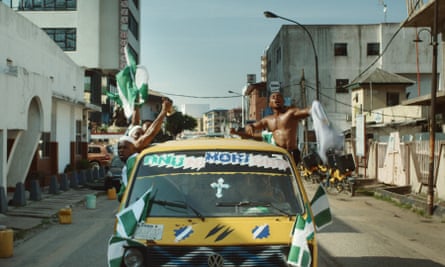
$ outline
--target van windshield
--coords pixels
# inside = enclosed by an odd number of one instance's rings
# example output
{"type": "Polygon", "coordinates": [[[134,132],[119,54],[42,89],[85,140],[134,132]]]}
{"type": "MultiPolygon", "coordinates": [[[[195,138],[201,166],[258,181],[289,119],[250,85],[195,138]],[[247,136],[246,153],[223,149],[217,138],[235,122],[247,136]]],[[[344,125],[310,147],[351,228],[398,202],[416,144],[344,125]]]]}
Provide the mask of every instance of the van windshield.
{"type": "Polygon", "coordinates": [[[283,155],[271,154],[264,152],[259,153],[232,151],[218,151],[214,152],[196,151],[188,151],[159,154],[147,154],[139,162],[129,193],[128,203],[132,203],[151,188],[150,203],[146,216],[155,217],[196,217],[205,218],[209,217],[252,216],[258,216],[295,215],[303,211],[301,195],[288,158],[283,155]]]}

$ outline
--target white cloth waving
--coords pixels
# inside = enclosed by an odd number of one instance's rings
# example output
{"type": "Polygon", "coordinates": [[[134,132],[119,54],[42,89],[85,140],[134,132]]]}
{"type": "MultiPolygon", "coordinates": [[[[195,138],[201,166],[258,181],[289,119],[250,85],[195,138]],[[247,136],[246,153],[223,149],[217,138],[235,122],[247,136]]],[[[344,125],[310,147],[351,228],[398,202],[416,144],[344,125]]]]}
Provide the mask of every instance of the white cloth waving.
{"type": "Polygon", "coordinates": [[[313,121],[313,125],[317,140],[319,144],[318,149],[318,154],[325,164],[327,163],[327,159],[326,152],[329,150],[342,150],[344,143],[344,135],[340,133],[334,128],[332,124],[329,120],[320,102],[315,99],[312,104],[311,110],[311,114],[313,121]]]}

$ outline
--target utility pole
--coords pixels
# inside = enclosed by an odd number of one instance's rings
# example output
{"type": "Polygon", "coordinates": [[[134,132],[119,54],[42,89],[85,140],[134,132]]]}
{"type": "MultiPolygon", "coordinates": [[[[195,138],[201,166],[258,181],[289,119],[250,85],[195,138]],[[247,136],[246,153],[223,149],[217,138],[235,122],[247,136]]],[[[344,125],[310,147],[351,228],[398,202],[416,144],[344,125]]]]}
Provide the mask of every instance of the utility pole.
{"type": "Polygon", "coordinates": [[[434,179],[435,173],[434,169],[435,149],[435,131],[436,121],[435,117],[436,105],[437,78],[437,48],[438,44],[437,42],[438,20],[438,0],[436,0],[434,6],[434,20],[432,30],[432,43],[433,49],[432,72],[431,99],[430,112],[430,117],[429,132],[430,136],[429,141],[430,145],[429,166],[428,183],[427,202],[428,214],[433,216],[434,208],[434,179]]]}
{"type": "MultiPolygon", "coordinates": [[[[304,73],[304,69],[302,69],[302,74],[300,82],[301,90],[301,96],[303,108],[307,107],[306,94],[305,80],[304,73]]],[[[308,127],[307,122],[308,124],[307,118],[304,118],[303,120],[304,132],[304,140],[303,155],[307,155],[308,153],[308,127]]]]}

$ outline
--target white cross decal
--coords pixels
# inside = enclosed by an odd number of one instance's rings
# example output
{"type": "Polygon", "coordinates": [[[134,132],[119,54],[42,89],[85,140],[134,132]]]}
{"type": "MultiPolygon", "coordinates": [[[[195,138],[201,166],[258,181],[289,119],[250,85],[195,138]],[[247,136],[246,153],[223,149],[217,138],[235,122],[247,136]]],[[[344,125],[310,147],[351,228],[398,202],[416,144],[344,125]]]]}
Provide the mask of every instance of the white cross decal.
{"type": "Polygon", "coordinates": [[[212,188],[217,189],[216,193],[216,197],[219,198],[221,198],[223,196],[222,191],[222,189],[226,189],[230,188],[230,185],[228,184],[224,184],[224,180],[223,178],[219,178],[217,183],[215,183],[215,182],[210,185],[212,188]]]}

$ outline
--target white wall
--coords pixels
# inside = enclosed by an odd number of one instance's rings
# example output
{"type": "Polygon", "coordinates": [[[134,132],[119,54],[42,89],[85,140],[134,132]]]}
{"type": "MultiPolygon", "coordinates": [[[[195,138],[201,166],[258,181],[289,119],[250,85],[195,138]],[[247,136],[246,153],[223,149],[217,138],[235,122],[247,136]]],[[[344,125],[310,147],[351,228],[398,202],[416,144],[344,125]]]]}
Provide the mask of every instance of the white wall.
{"type": "MultiPolygon", "coordinates": [[[[386,23],[382,24],[356,25],[305,25],[313,39],[318,58],[320,99],[328,115],[341,130],[350,128],[350,123],[346,121],[346,114],[350,114],[350,93],[336,93],[336,79],[347,79],[351,82],[370,66],[380,68],[386,71],[411,77],[417,74],[417,54],[419,59],[418,64],[421,75],[422,87],[429,83],[431,71],[432,50],[427,41],[418,44],[417,50],[414,41],[416,35],[415,28],[402,28],[393,40],[392,37],[399,27],[399,23],[386,23]],[[382,50],[388,46],[382,58],[367,55],[367,44],[379,42],[382,50]],[[347,56],[334,56],[334,43],[347,43],[347,56]]],[[[300,26],[289,24],[282,27],[270,45],[267,51],[267,56],[272,66],[268,71],[268,81],[280,81],[284,89],[284,96],[292,96],[298,106],[302,105],[300,83],[303,69],[306,82],[307,103],[310,104],[315,97],[315,57],[309,36],[300,26]],[[277,60],[277,49],[281,49],[281,60],[277,60]]],[[[442,49],[439,49],[439,63],[442,58],[442,49]]],[[[413,89],[417,94],[417,85],[413,85],[413,89]]],[[[422,36],[424,40],[428,40],[428,36],[422,36]]]]}
{"type": "MultiPolygon", "coordinates": [[[[30,11],[18,12],[42,28],[57,28],[61,27],[76,28],[76,51],[67,51],[66,53],[76,64],[85,68],[96,68],[108,70],[114,70],[119,69],[119,47],[120,49],[119,38],[120,17],[119,10],[120,0],[77,0],[77,11],[30,11]]],[[[139,42],[129,33],[129,41],[138,53],[139,51],[139,42]]],[[[127,1],[137,21],[139,18],[139,13],[134,6],[133,1],[127,1]]]]}
{"type": "MultiPolygon", "coordinates": [[[[59,147],[59,165],[65,165],[69,160],[69,141],[73,140],[74,118],[82,119],[83,99],[83,69],[78,66],[38,27],[23,17],[4,5],[0,3],[0,91],[3,95],[0,99],[0,105],[3,113],[0,117],[0,128],[7,133],[9,138],[15,138],[20,131],[26,131],[30,118],[28,113],[32,99],[36,99],[39,104],[40,120],[39,132],[35,132],[37,141],[41,132],[49,132],[56,137],[53,141],[60,142],[59,147]],[[57,107],[53,109],[56,101],[64,103],[62,108],[57,107]],[[7,59],[12,61],[12,68],[7,66],[7,59]]],[[[30,152],[25,155],[18,155],[26,162],[35,154],[30,152]]],[[[0,185],[6,184],[5,171],[0,178],[0,185]]],[[[4,160],[0,164],[2,170],[7,170],[8,166],[4,160]]],[[[0,146],[3,150],[7,149],[5,143],[0,146]]],[[[35,147],[35,141],[28,146],[35,147]]],[[[25,176],[16,178],[23,181],[25,176]]],[[[20,159],[10,158],[10,162],[20,159]]],[[[0,142],[6,142],[3,138],[0,142]]]]}
{"type": "Polygon", "coordinates": [[[65,167],[70,161],[70,153],[66,153],[70,151],[70,145],[72,134],[72,127],[67,123],[71,123],[70,116],[71,118],[71,110],[70,105],[62,102],[55,102],[55,111],[57,115],[55,119],[56,131],[58,146],[58,150],[59,158],[58,167],[59,173],[63,171],[65,167]],[[63,121],[68,120],[69,121],[63,121]]]}

